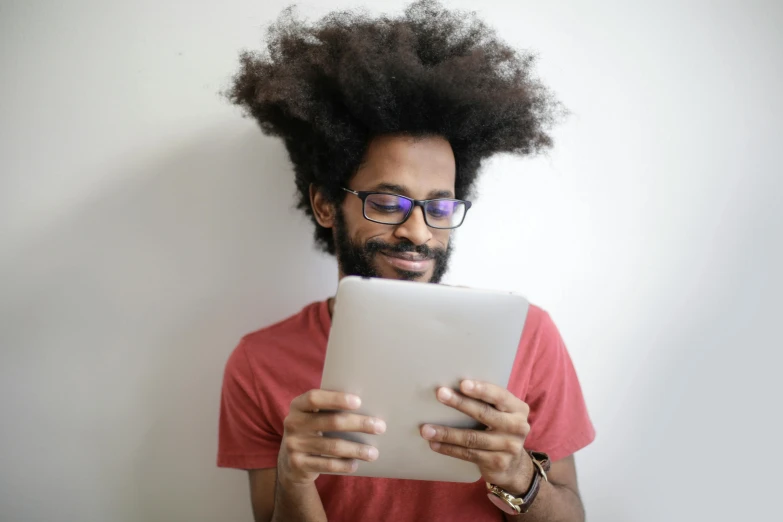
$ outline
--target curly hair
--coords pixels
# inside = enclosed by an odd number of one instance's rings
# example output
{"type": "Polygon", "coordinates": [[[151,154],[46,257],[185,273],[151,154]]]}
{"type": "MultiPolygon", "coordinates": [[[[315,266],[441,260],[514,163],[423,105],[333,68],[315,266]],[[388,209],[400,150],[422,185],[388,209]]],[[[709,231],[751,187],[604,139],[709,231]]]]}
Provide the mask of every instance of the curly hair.
{"type": "Polygon", "coordinates": [[[227,94],[232,103],[240,106],[259,123],[263,133],[283,139],[294,168],[299,207],[314,221],[316,245],[334,255],[335,247],[331,230],[317,224],[309,200],[309,188],[312,183],[333,203],[339,203],[346,195],[341,189],[359,169],[371,139],[379,135],[441,136],[451,143],[456,162],[455,197],[468,197],[483,160],[497,153],[534,154],[552,146],[548,131],[561,109],[547,88],[531,75],[535,55],[511,48],[474,14],[446,10],[437,0],[420,0],[410,5],[401,17],[372,17],[356,11],[333,12],[312,25],[298,19],[290,6],[267,31],[266,51],[243,51],[240,68],[227,94]]]}

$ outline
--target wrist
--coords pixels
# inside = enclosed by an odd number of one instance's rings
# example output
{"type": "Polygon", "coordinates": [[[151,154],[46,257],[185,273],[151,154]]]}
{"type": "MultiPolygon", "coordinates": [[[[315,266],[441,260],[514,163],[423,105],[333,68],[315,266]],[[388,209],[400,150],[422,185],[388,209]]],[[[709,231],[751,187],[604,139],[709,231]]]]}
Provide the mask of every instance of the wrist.
{"type": "Polygon", "coordinates": [[[548,480],[546,473],[550,468],[551,463],[547,454],[538,452],[529,452],[528,457],[529,461],[522,465],[520,471],[516,477],[505,485],[501,484],[487,483],[487,488],[489,500],[505,513],[511,515],[527,513],[537,496],[543,482],[548,480]],[[523,482],[526,474],[529,478],[529,485],[523,482]],[[522,470],[528,470],[527,474],[522,470]]]}
{"type": "Polygon", "coordinates": [[[311,480],[307,477],[302,476],[295,473],[283,471],[278,466],[277,481],[280,487],[289,492],[295,492],[299,490],[305,490],[314,486],[314,480],[311,480]]]}
{"type": "Polygon", "coordinates": [[[522,456],[522,461],[519,472],[510,480],[508,484],[495,484],[499,487],[515,496],[524,496],[530,488],[536,473],[536,469],[531,457],[527,452],[522,456]]]}

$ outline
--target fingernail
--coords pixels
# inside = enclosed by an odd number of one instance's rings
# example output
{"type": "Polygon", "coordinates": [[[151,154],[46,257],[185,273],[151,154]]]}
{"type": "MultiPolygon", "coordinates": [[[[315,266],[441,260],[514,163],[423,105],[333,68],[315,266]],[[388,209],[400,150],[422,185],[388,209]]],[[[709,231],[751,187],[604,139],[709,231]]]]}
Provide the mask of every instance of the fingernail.
{"type": "Polygon", "coordinates": [[[473,381],[469,380],[463,380],[462,385],[463,389],[468,392],[473,390],[475,388],[475,384],[473,381]]]}
{"type": "Polygon", "coordinates": [[[446,388],[440,388],[438,392],[438,398],[443,401],[447,401],[451,399],[453,395],[452,391],[450,389],[446,388]]]}
{"type": "Polygon", "coordinates": [[[372,461],[374,461],[378,458],[379,454],[378,450],[374,447],[370,447],[368,450],[368,459],[372,461]]]}
{"type": "Polygon", "coordinates": [[[353,472],[357,471],[359,464],[357,461],[353,461],[351,464],[351,472],[353,472]]]}
{"type": "Polygon", "coordinates": [[[441,445],[441,443],[437,442],[431,442],[430,444],[432,449],[436,451],[437,451],[440,449],[441,445]]]}
{"type": "Polygon", "coordinates": [[[432,439],[436,435],[436,431],[433,427],[426,425],[422,428],[422,434],[425,439],[432,439]]]}
{"type": "Polygon", "coordinates": [[[357,408],[361,405],[361,401],[359,397],[354,395],[349,395],[346,397],[349,407],[353,408],[357,408]]]}
{"type": "Polygon", "coordinates": [[[375,433],[380,434],[385,432],[386,430],[386,423],[382,420],[378,419],[374,419],[373,422],[373,428],[375,432],[375,433]]]}

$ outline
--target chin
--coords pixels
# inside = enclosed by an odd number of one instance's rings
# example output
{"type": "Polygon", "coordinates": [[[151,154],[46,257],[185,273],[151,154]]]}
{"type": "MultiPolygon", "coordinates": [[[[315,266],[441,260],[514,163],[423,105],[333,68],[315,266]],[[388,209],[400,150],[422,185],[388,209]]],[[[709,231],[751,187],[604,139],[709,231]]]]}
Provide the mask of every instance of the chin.
{"type": "Polygon", "coordinates": [[[377,272],[381,278],[420,282],[431,282],[432,276],[432,271],[430,270],[423,272],[415,272],[403,270],[395,268],[389,268],[391,269],[377,270],[377,272]]]}
{"type": "Polygon", "coordinates": [[[402,270],[397,270],[396,278],[402,280],[414,281],[421,282],[430,282],[432,278],[430,273],[409,272],[402,270]]]}

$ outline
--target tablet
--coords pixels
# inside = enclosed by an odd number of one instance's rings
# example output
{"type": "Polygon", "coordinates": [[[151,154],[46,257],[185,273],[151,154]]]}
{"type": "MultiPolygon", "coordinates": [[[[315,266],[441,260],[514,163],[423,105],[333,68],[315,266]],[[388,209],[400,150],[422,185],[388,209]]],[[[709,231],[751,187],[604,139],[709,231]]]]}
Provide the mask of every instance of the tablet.
{"type": "Polygon", "coordinates": [[[481,380],[506,387],[517,352],[529,305],[524,297],[511,293],[386,279],[346,277],[339,284],[320,388],[356,394],[363,400],[358,412],[383,419],[387,425],[386,433],[379,435],[352,433],[325,433],[378,447],[379,459],[374,462],[359,461],[357,476],[457,482],[475,482],[481,477],[476,464],[435,453],[420,435],[420,426],[426,423],[465,428],[480,428],[477,422],[460,412],[442,404],[436,398],[436,389],[445,386],[457,389],[462,379],[481,380]]]}

